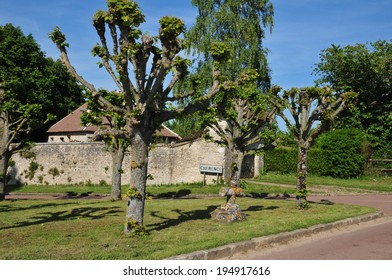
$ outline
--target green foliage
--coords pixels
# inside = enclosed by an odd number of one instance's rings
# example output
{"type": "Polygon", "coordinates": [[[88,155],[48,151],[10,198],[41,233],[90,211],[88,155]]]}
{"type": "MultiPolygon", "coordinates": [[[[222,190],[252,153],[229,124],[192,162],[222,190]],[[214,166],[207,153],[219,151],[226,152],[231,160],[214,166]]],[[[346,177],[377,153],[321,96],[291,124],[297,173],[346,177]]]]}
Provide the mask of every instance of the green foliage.
{"type": "MultiPolygon", "coordinates": [[[[298,153],[298,149],[295,147],[281,147],[266,151],[265,152],[264,156],[265,160],[265,172],[274,172],[280,174],[295,174],[297,171],[298,153]]],[[[329,175],[329,166],[327,154],[323,150],[316,147],[312,147],[308,153],[308,161],[307,165],[309,174],[315,176],[329,175]]]]}
{"type": "Polygon", "coordinates": [[[306,210],[310,208],[311,206],[311,204],[307,201],[306,200],[301,202],[297,205],[297,208],[300,210],[306,210]]]}
{"type": "Polygon", "coordinates": [[[278,146],[283,147],[297,147],[297,144],[295,140],[295,136],[293,134],[290,130],[286,131],[282,131],[280,129],[277,133],[277,140],[278,146]]]}
{"type": "Polygon", "coordinates": [[[219,42],[217,41],[211,43],[210,50],[209,50],[214,60],[220,61],[224,61],[228,59],[231,55],[231,50],[229,45],[223,42],[219,42]]]}
{"type": "Polygon", "coordinates": [[[173,62],[173,69],[175,72],[180,74],[180,78],[182,78],[189,74],[188,67],[191,66],[191,60],[182,58],[183,57],[177,56],[176,56],[173,62]]]}
{"type": "MultiPolygon", "coordinates": [[[[138,27],[141,23],[145,22],[145,18],[140,9],[138,5],[135,1],[121,0],[107,0],[107,4],[109,9],[109,12],[105,14],[100,11],[101,15],[105,16],[104,18],[106,22],[120,24],[118,25],[123,25],[129,27],[134,26],[138,27]]],[[[101,18],[96,15],[95,18],[101,18]]]]}
{"type": "Polygon", "coordinates": [[[177,18],[173,17],[163,16],[159,21],[161,27],[160,34],[163,37],[170,42],[172,42],[176,40],[178,36],[184,32],[185,30],[185,23],[181,20],[177,18]]]}
{"type": "Polygon", "coordinates": [[[326,175],[338,178],[349,178],[356,177],[363,174],[364,167],[366,156],[363,152],[362,147],[363,149],[366,139],[364,133],[359,130],[353,129],[344,129],[340,130],[336,130],[326,133],[319,137],[317,147],[323,151],[324,157],[327,167],[327,172],[320,175],[326,175]]]}
{"type": "Polygon", "coordinates": [[[306,199],[306,197],[310,195],[310,191],[308,190],[306,189],[308,188],[304,188],[300,190],[298,190],[296,191],[295,196],[299,198],[303,198],[306,199]]]}
{"type": "Polygon", "coordinates": [[[339,92],[353,91],[358,93],[358,99],[354,106],[349,106],[337,120],[336,127],[343,128],[356,128],[364,130],[369,136],[371,141],[380,147],[392,141],[392,118],[390,113],[392,110],[392,100],[390,96],[392,85],[392,41],[384,41],[380,40],[372,43],[343,46],[334,45],[322,51],[320,55],[320,61],[316,66],[314,73],[319,77],[318,83],[327,85],[339,92]]]}
{"type": "Polygon", "coordinates": [[[66,68],[59,62],[45,57],[39,46],[31,35],[25,36],[20,28],[8,24],[4,26],[0,26],[0,32],[2,39],[0,42],[0,79],[4,88],[4,93],[1,97],[0,112],[8,124],[16,124],[8,128],[15,134],[15,141],[24,142],[29,137],[43,141],[40,130],[35,136],[33,132],[41,127],[45,132],[50,122],[65,116],[78,105],[82,100],[82,91],[73,78],[68,74],[66,68]]]}
{"type": "Polygon", "coordinates": [[[130,187],[130,189],[129,187],[126,193],[126,196],[130,198],[131,199],[142,199],[142,196],[140,192],[134,187],[130,187]]]}
{"type": "Polygon", "coordinates": [[[193,140],[201,137],[205,127],[202,122],[202,118],[199,113],[195,113],[188,116],[180,117],[179,117],[174,120],[170,122],[166,123],[167,127],[168,127],[177,133],[181,136],[183,140],[193,140]]]}
{"type": "Polygon", "coordinates": [[[128,219],[126,223],[125,224],[126,229],[130,232],[129,237],[143,237],[148,235],[148,233],[146,229],[146,227],[139,225],[140,224],[136,221],[132,219],[128,219]]]}
{"type": "MultiPolygon", "coordinates": [[[[94,97],[89,93],[87,93],[88,102],[87,105],[87,110],[83,111],[81,118],[81,123],[84,125],[93,124],[97,126],[101,129],[101,136],[109,149],[125,148],[129,146],[129,141],[126,139],[118,137],[114,137],[110,132],[111,129],[118,130],[123,129],[126,124],[126,122],[123,115],[113,111],[103,109],[94,97]]],[[[99,94],[114,105],[123,108],[125,103],[123,95],[115,91],[109,91],[101,89],[99,94]]]]}
{"type": "Polygon", "coordinates": [[[265,167],[266,172],[274,172],[282,174],[292,174],[296,172],[297,164],[297,153],[298,155],[297,149],[291,148],[274,148],[276,149],[266,151],[264,155],[265,167]]]}
{"type": "MultiPolygon", "coordinates": [[[[309,174],[319,176],[329,176],[337,178],[350,178],[357,177],[363,174],[365,161],[370,156],[370,152],[368,148],[368,142],[365,136],[361,131],[353,129],[348,130],[336,130],[325,133],[318,137],[317,144],[310,149],[308,157],[308,170],[309,174]]],[[[276,149],[265,152],[265,170],[285,174],[295,173],[297,168],[297,161],[298,153],[296,148],[276,148],[276,149]]]]}
{"type": "Polygon", "coordinates": [[[270,84],[269,71],[267,64],[266,51],[262,44],[265,36],[265,29],[272,30],[274,9],[272,3],[268,1],[249,0],[245,1],[239,0],[220,1],[208,0],[193,0],[192,4],[198,9],[199,13],[194,26],[192,26],[186,34],[186,38],[189,43],[192,50],[201,56],[202,63],[198,65],[198,70],[207,69],[201,64],[210,63],[211,55],[223,54],[222,48],[215,49],[214,54],[209,51],[214,42],[223,42],[230,46],[231,57],[229,63],[225,63],[221,70],[226,77],[230,80],[235,80],[244,68],[252,69],[256,69],[259,75],[257,82],[257,86],[265,91],[269,88],[270,84]]]}
{"type": "Polygon", "coordinates": [[[58,26],[56,26],[53,30],[53,31],[49,33],[49,37],[57,46],[62,47],[69,47],[69,45],[66,41],[66,38],[64,34],[63,34],[58,26]]]}

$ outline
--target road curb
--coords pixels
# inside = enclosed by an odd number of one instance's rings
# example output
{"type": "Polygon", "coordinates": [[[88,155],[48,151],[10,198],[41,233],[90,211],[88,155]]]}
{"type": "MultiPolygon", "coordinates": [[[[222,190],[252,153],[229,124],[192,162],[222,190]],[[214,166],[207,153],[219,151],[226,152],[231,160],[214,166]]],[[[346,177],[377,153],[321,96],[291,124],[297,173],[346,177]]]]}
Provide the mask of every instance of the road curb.
{"type": "Polygon", "coordinates": [[[251,251],[263,249],[277,245],[284,244],[296,239],[303,237],[308,237],[318,233],[352,225],[370,221],[382,217],[383,213],[379,210],[378,212],[350,218],[330,223],[317,225],[304,229],[300,229],[289,232],[285,232],[278,234],[269,236],[254,238],[248,241],[244,241],[222,246],[215,248],[206,250],[202,250],[169,258],[166,260],[206,260],[227,259],[239,254],[242,254],[251,251]]]}

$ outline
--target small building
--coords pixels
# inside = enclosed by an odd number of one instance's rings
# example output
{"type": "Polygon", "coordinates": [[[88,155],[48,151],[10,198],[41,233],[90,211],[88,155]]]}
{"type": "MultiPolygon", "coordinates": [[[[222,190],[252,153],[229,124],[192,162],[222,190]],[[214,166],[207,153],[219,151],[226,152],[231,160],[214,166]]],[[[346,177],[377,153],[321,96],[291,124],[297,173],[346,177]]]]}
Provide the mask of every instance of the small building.
{"type": "MultiPolygon", "coordinates": [[[[94,141],[96,135],[100,130],[97,126],[90,124],[83,126],[81,123],[81,116],[84,111],[87,110],[87,102],[65,117],[50,127],[47,132],[48,136],[48,142],[90,142],[94,141]]],[[[156,136],[160,138],[162,142],[169,143],[176,142],[182,139],[180,136],[168,128],[163,124],[161,130],[156,132],[156,136]]],[[[103,119],[103,125],[105,123],[106,119],[103,119]]]]}

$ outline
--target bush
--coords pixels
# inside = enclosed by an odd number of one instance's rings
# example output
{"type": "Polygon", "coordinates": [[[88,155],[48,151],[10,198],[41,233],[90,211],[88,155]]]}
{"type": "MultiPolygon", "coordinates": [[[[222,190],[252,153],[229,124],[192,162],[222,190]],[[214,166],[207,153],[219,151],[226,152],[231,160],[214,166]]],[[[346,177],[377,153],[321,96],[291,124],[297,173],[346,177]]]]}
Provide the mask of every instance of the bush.
{"type": "MultiPolygon", "coordinates": [[[[350,178],[357,177],[363,174],[366,159],[370,157],[370,146],[365,135],[362,131],[355,129],[341,129],[328,132],[323,134],[319,137],[315,146],[311,147],[308,156],[308,172],[310,175],[323,176],[331,176],[337,178],[350,178]]],[[[265,156],[265,171],[270,171],[282,174],[296,173],[297,165],[297,148],[277,148],[270,151],[266,151],[265,156]]]]}
{"type": "Polygon", "coordinates": [[[264,157],[265,167],[265,171],[269,172],[270,171],[282,174],[286,174],[295,173],[297,168],[297,149],[293,148],[274,148],[276,149],[266,151],[264,157]]]}
{"type": "Polygon", "coordinates": [[[308,157],[308,173],[311,175],[319,176],[323,176],[324,174],[328,174],[329,167],[328,165],[328,161],[326,157],[326,155],[322,149],[319,149],[315,147],[312,147],[309,152],[308,157]]]}
{"type": "MultiPolygon", "coordinates": [[[[289,148],[277,148],[273,150],[266,151],[265,156],[265,172],[274,172],[282,174],[292,174],[297,172],[298,149],[294,148],[289,148]]],[[[310,148],[308,155],[308,173],[314,175],[319,175],[327,173],[328,167],[325,160],[325,156],[322,150],[315,148],[310,148]]]]}
{"type": "Polygon", "coordinates": [[[331,131],[320,136],[317,142],[317,147],[322,150],[322,157],[325,162],[326,168],[320,175],[330,176],[340,178],[349,178],[356,177],[363,174],[366,154],[365,156],[366,139],[365,134],[359,130],[355,129],[341,129],[337,130],[331,131]]]}

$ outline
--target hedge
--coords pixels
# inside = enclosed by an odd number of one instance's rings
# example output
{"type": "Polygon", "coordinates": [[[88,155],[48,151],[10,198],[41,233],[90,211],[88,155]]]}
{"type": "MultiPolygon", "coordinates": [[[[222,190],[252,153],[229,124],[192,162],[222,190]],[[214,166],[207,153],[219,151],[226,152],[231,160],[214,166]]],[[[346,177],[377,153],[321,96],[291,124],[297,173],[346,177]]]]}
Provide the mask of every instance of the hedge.
{"type": "MultiPolygon", "coordinates": [[[[296,173],[297,169],[297,164],[298,150],[294,148],[275,148],[274,150],[270,150],[265,153],[264,159],[265,167],[265,171],[269,172],[274,172],[284,174],[296,173]]],[[[315,175],[319,176],[325,174],[327,171],[327,165],[324,159],[324,155],[322,150],[313,148],[309,151],[308,158],[308,172],[315,175]]]]}
{"type": "MultiPolygon", "coordinates": [[[[344,129],[340,130],[335,130],[324,134],[319,137],[316,145],[309,150],[308,159],[308,173],[318,176],[330,176],[340,178],[349,178],[356,177],[363,174],[364,170],[365,160],[368,152],[364,148],[367,142],[365,136],[361,131],[354,129],[344,129]]],[[[296,173],[297,165],[297,148],[278,148],[265,152],[265,171],[270,171],[283,174],[296,173]]]]}

